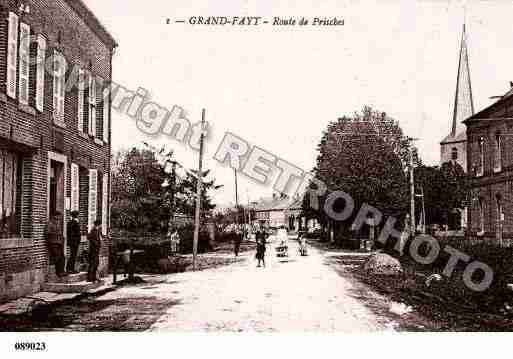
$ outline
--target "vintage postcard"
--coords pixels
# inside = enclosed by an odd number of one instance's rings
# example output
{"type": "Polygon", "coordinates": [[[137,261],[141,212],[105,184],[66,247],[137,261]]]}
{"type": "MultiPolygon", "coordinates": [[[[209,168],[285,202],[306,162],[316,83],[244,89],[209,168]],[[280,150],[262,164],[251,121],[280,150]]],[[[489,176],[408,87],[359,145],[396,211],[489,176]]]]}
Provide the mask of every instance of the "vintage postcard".
{"type": "MultiPolygon", "coordinates": [[[[199,333],[230,334],[226,347],[242,339],[229,355],[240,356],[239,350],[282,347],[277,341],[268,346],[257,340],[264,334],[270,341],[292,333],[299,341],[311,334],[336,335],[335,343],[357,333],[359,345],[379,356],[381,346],[370,347],[367,340],[377,333],[401,344],[403,332],[442,333],[441,342],[453,332],[511,332],[513,328],[513,50],[511,46],[513,5],[510,1],[238,0],[117,1],[113,0],[0,0],[0,349],[10,358],[26,352],[61,356],[60,338],[67,332],[70,349],[80,344],[83,355],[107,353],[93,343],[123,341],[123,355],[133,356],[149,340],[158,348],[177,336],[187,341],[199,333]]],[[[209,355],[209,338],[189,343],[209,355]]],[[[288,344],[301,355],[321,355],[299,345],[288,344]]]]}

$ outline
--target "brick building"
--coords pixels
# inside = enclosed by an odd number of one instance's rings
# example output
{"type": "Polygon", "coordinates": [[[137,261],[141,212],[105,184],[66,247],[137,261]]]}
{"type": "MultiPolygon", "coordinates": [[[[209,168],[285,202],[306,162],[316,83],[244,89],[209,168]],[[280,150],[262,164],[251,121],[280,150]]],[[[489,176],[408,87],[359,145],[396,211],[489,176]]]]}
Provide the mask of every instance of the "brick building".
{"type": "MultiPolygon", "coordinates": [[[[90,10],[79,0],[1,0],[0,8],[0,302],[38,291],[52,276],[53,266],[49,262],[45,232],[49,216],[56,212],[63,213],[66,222],[71,210],[78,210],[83,234],[81,252],[88,246],[85,236],[95,218],[102,219],[105,234],[109,220],[109,184],[111,143],[110,114],[110,91],[106,91],[112,75],[112,58],[116,43],[90,10]]],[[[109,243],[104,243],[101,251],[100,271],[105,273],[108,265],[109,243]]],[[[66,225],[62,227],[66,239],[66,225]]]]}
{"type": "Polygon", "coordinates": [[[468,154],[468,172],[473,176],[473,182],[470,209],[470,227],[471,233],[483,238],[493,240],[503,240],[503,244],[509,244],[513,236],[513,88],[493,104],[466,120],[468,144],[467,148],[468,154]]]}

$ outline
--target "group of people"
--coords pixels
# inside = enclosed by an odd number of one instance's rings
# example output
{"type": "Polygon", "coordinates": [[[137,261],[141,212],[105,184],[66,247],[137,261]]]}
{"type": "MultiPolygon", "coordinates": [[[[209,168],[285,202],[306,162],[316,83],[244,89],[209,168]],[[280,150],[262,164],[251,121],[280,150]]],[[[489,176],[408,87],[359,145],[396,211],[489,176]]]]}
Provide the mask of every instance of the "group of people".
{"type": "MultiPolygon", "coordinates": [[[[67,224],[67,233],[68,235],[67,244],[70,250],[70,255],[65,269],[64,241],[63,226],[63,217],[61,213],[57,212],[53,213],[50,218],[47,229],[47,238],[50,256],[55,265],[55,269],[56,275],[60,278],[72,274],[76,274],[76,262],[81,239],[81,228],[78,216],[78,211],[72,211],[70,220],[67,224]]],[[[87,279],[90,283],[98,281],[97,272],[99,264],[99,258],[102,238],[101,221],[95,220],[92,228],[87,235],[89,243],[89,255],[88,262],[89,262],[87,279]]]]}

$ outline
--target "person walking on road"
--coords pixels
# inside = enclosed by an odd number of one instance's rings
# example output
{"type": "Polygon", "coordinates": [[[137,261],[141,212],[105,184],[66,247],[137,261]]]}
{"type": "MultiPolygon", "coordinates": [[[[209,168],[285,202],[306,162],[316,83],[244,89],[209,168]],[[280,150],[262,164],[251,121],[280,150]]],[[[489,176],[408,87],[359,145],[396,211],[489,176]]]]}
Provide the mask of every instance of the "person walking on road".
{"type": "Polygon", "coordinates": [[[258,228],[258,229],[255,235],[256,237],[257,250],[256,254],[256,258],[258,262],[257,267],[261,267],[261,261],[263,265],[264,268],[265,266],[265,261],[266,241],[267,234],[262,228],[258,228]]]}
{"type": "Polygon", "coordinates": [[[234,243],[234,253],[237,258],[238,255],[240,250],[240,246],[242,241],[242,238],[243,234],[238,226],[235,232],[234,243]]]}
{"type": "Polygon", "coordinates": [[[67,265],[66,271],[69,273],[74,274],[78,273],[75,268],[76,260],[81,239],[81,233],[80,224],[78,220],[78,211],[71,211],[71,219],[68,223],[67,227],[68,239],[67,243],[70,249],[70,256],[67,265]]]}
{"type": "Polygon", "coordinates": [[[89,241],[89,264],[87,280],[89,282],[94,282],[98,281],[97,274],[99,263],[99,258],[101,243],[101,220],[95,220],[94,225],[90,232],[88,233],[87,237],[89,241]]]}

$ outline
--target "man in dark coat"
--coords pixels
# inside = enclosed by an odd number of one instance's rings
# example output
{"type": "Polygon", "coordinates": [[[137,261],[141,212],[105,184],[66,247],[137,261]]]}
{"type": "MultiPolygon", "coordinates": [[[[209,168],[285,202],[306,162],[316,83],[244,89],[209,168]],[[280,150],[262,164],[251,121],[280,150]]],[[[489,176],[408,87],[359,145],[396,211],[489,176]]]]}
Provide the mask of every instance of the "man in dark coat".
{"type": "Polygon", "coordinates": [[[68,239],[67,243],[70,249],[70,256],[67,265],[67,273],[77,273],[75,266],[78,250],[80,244],[81,238],[81,233],[80,224],[78,220],[78,211],[71,211],[71,219],[68,223],[67,228],[68,239]]]}
{"type": "Polygon", "coordinates": [[[88,233],[87,238],[89,242],[89,264],[87,280],[90,282],[98,281],[97,274],[99,263],[99,258],[101,243],[101,220],[95,220],[94,225],[90,232],[88,233]]]}
{"type": "Polygon", "coordinates": [[[266,244],[267,234],[263,228],[259,227],[255,235],[257,245],[257,249],[256,258],[258,262],[257,267],[261,266],[260,262],[262,262],[264,268],[265,266],[265,258],[266,244]]]}
{"type": "Polygon", "coordinates": [[[242,240],[243,232],[240,228],[241,227],[237,227],[234,234],[234,252],[235,256],[238,256],[239,253],[242,240]]]}
{"type": "Polygon", "coordinates": [[[57,212],[51,215],[47,228],[47,239],[50,257],[55,265],[55,272],[58,277],[61,277],[65,275],[64,266],[65,262],[64,249],[64,239],[62,227],[61,214],[57,212]]]}

